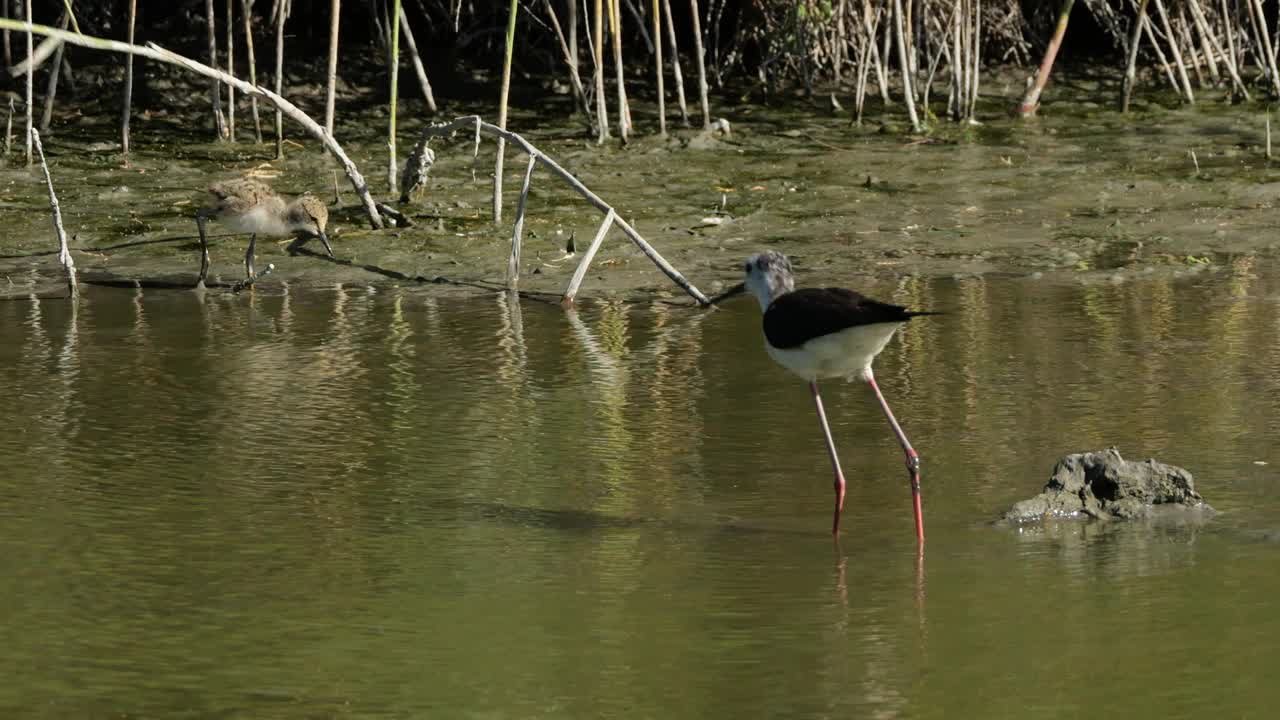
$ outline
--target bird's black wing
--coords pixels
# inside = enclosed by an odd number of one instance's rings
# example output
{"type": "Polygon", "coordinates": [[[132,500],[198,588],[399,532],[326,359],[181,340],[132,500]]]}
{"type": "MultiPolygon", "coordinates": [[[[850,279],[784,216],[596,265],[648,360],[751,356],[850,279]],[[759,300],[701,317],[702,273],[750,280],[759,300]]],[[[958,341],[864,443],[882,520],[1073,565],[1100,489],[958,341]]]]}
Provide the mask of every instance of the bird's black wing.
{"type": "Polygon", "coordinates": [[[854,291],[842,288],[804,288],[779,296],[770,304],[763,317],[763,327],[766,338],[772,346],[781,349],[799,347],[809,340],[852,327],[882,323],[905,322],[914,316],[932,313],[910,311],[901,306],[876,301],[854,291]]]}

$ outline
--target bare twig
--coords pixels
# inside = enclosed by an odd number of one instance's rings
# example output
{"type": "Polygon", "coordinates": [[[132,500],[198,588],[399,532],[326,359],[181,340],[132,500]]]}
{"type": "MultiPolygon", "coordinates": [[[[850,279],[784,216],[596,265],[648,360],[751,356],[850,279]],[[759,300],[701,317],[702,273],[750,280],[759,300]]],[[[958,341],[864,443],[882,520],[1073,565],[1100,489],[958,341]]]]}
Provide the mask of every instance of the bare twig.
{"type": "MultiPolygon", "coordinates": [[[[131,101],[133,82],[133,73],[134,59],[133,54],[126,54],[125,59],[125,74],[121,125],[122,137],[122,150],[125,166],[130,164],[129,154],[130,145],[129,136],[131,113],[131,101]]],[[[127,29],[127,43],[133,45],[135,36],[136,8],[136,0],[129,0],[129,9],[127,29]]]]}
{"type": "Polygon", "coordinates": [[[60,208],[53,185],[50,172],[43,151],[38,131],[32,128],[31,135],[46,181],[50,199],[54,229],[59,245],[59,261],[66,271],[68,284],[70,293],[74,296],[77,289],[76,273],[73,258],[70,252],[66,233],[63,224],[60,208]]]}
{"type": "Polygon", "coordinates": [[[611,208],[606,214],[591,242],[578,265],[562,297],[562,303],[570,305],[574,302],[580,286],[584,279],[590,264],[594,258],[607,234],[613,225],[616,218],[616,212],[611,208]]]}
{"type": "Polygon", "coordinates": [[[515,221],[513,227],[512,243],[507,272],[507,286],[509,290],[516,290],[518,283],[520,264],[522,237],[528,196],[530,189],[532,176],[539,157],[535,154],[530,154],[517,205],[515,221]]]}
{"type": "MultiPolygon", "coordinates": [[[[424,136],[447,136],[458,130],[475,128],[476,133],[483,132],[505,140],[519,146],[528,154],[536,157],[537,161],[568,184],[598,210],[605,213],[614,210],[611,206],[589,189],[579,180],[521,136],[517,134],[482,121],[478,116],[467,116],[445,123],[428,125],[423,131],[424,136]]],[[[667,261],[629,224],[619,216],[615,221],[617,225],[647,257],[657,265],[662,272],[698,302],[703,305],[709,304],[707,298],[667,261]]]]}

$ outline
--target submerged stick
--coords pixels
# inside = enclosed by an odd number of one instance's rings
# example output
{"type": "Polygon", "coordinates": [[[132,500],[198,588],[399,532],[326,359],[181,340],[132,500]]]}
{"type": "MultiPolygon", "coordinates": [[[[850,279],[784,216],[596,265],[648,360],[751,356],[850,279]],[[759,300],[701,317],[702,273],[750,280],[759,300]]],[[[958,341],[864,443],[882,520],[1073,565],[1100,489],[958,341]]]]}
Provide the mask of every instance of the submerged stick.
{"type": "MultiPolygon", "coordinates": [[[[423,129],[423,137],[446,136],[460,129],[474,129],[477,135],[482,131],[520,146],[527,154],[536,156],[537,161],[572,187],[575,191],[600,211],[607,213],[614,208],[589,189],[578,179],[520,135],[484,122],[477,116],[467,116],[445,123],[429,125],[423,129]]],[[[655,265],[675,283],[702,305],[709,305],[708,299],[666,260],[630,225],[619,216],[615,221],[617,225],[655,265]]]]}
{"type": "Polygon", "coordinates": [[[59,261],[65,269],[70,293],[74,296],[77,289],[76,273],[73,258],[70,252],[66,233],[63,224],[60,208],[53,185],[50,172],[43,151],[38,131],[33,128],[31,135],[45,177],[50,200],[54,229],[59,245],[59,261]]]}
{"type": "MultiPolygon", "coordinates": [[[[506,31],[504,61],[499,106],[498,127],[505,130],[507,119],[510,79],[518,6],[518,0],[511,0],[506,31]]],[[[497,142],[492,207],[493,222],[497,224],[501,222],[502,214],[502,193],[505,150],[505,139],[499,135],[497,142]]]]}
{"type": "Polygon", "coordinates": [[[408,22],[408,17],[402,6],[399,12],[399,21],[403,36],[425,100],[429,110],[433,113],[438,111],[431,86],[418,50],[415,38],[408,22]]]}
{"type": "Polygon", "coordinates": [[[584,279],[590,264],[597,253],[608,232],[613,226],[616,216],[615,211],[611,208],[606,214],[591,242],[578,265],[562,297],[562,305],[573,305],[580,286],[584,279]]]}
{"type": "MultiPolygon", "coordinates": [[[[255,52],[253,40],[252,21],[252,6],[253,0],[243,0],[242,9],[249,74],[249,81],[251,85],[257,86],[255,52]]],[[[250,102],[251,112],[254,124],[256,143],[261,144],[263,140],[261,124],[256,95],[250,95],[250,102]]]]}
{"type": "MultiPolygon", "coordinates": [[[[130,147],[129,134],[131,115],[131,99],[133,83],[133,73],[134,59],[133,54],[126,54],[121,125],[122,139],[122,151],[126,168],[130,165],[129,152],[130,147]]],[[[127,28],[127,43],[133,45],[135,37],[136,11],[137,0],[129,0],[129,8],[127,28]]]]}
{"type": "Polygon", "coordinates": [[[536,154],[530,154],[517,205],[515,221],[513,225],[512,245],[507,270],[507,288],[513,291],[517,289],[520,265],[522,237],[526,211],[527,200],[530,189],[532,176],[537,163],[538,158],[536,154]]]}
{"type": "Polygon", "coordinates": [[[341,0],[331,0],[330,13],[330,27],[328,57],[325,117],[325,129],[332,136],[334,126],[335,91],[336,81],[339,37],[339,25],[341,0]]]}

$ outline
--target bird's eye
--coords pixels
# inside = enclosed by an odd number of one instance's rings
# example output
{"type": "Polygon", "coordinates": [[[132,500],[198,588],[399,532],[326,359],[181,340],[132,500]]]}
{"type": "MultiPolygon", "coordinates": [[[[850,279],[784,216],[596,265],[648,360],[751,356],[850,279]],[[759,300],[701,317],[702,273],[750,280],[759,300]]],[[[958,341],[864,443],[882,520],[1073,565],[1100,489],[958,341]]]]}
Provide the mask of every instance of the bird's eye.
{"type": "Polygon", "coordinates": [[[744,271],[748,273],[750,273],[752,269],[752,265],[749,261],[744,264],[744,271]]]}

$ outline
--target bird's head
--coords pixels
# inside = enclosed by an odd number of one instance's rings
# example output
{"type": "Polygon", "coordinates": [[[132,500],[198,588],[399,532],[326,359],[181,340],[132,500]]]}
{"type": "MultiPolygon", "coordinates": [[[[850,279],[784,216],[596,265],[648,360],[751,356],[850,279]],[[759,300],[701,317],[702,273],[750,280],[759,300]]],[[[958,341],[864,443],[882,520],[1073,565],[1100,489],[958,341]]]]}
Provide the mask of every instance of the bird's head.
{"type": "Polygon", "coordinates": [[[750,256],[744,263],[745,279],[745,289],[755,296],[763,309],[767,309],[771,302],[779,296],[792,291],[795,287],[791,263],[785,254],[771,250],[750,256]]]}
{"type": "Polygon", "coordinates": [[[296,200],[290,208],[288,220],[292,230],[303,232],[313,237],[317,237],[327,240],[326,234],[328,215],[327,208],[323,201],[312,195],[304,195],[296,200]]]}

